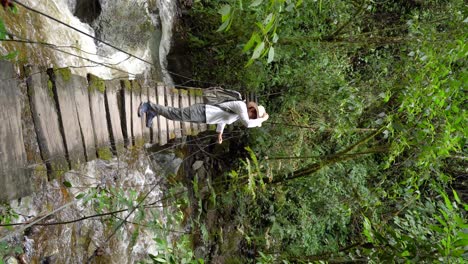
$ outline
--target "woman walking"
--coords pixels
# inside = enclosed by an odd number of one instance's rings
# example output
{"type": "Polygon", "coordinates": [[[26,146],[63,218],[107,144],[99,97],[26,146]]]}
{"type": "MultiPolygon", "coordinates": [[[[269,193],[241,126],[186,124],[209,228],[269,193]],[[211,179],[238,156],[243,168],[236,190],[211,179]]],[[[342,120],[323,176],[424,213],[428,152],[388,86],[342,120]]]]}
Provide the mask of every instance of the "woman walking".
{"type": "Polygon", "coordinates": [[[138,116],[140,117],[146,115],[146,127],[152,127],[153,119],[156,115],[161,115],[169,119],[176,121],[190,122],[212,124],[216,124],[217,126],[216,132],[218,133],[218,143],[221,144],[223,140],[222,136],[225,125],[230,124],[238,120],[245,126],[249,128],[254,127],[260,127],[263,122],[267,120],[269,116],[266,112],[264,107],[253,102],[246,103],[243,101],[229,101],[214,105],[206,104],[195,104],[191,106],[183,108],[178,108],[163,106],[149,102],[141,103],[138,109],[138,116]]]}

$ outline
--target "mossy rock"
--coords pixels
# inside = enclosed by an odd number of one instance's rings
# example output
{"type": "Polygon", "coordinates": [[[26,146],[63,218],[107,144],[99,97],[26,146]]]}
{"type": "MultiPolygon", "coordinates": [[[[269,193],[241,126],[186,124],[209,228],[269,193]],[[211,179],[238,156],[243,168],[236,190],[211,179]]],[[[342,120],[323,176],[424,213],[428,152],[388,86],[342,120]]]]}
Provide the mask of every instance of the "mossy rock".
{"type": "Polygon", "coordinates": [[[58,68],[54,69],[55,76],[56,75],[61,77],[63,81],[67,82],[70,81],[71,77],[71,70],[68,68],[58,68]]]}
{"type": "Polygon", "coordinates": [[[100,91],[98,92],[104,93],[105,91],[105,81],[102,79],[94,75],[90,74],[89,75],[89,84],[88,88],[89,92],[100,91]]]}

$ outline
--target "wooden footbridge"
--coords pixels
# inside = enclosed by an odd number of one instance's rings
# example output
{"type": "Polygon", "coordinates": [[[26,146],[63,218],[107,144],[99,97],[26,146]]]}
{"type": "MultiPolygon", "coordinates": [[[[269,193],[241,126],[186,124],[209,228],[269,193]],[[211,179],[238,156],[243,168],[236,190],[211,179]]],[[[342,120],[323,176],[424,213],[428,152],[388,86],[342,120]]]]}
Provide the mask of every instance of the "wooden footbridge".
{"type": "Polygon", "coordinates": [[[184,107],[202,101],[201,89],[176,89],[160,83],[148,83],[143,80],[104,80],[92,75],[85,77],[72,74],[70,69],[48,69],[32,66],[19,67],[5,61],[0,62],[0,201],[6,201],[25,196],[32,192],[31,176],[34,171],[40,168],[47,172],[48,179],[52,179],[65,171],[76,168],[82,163],[98,158],[107,159],[120,153],[126,148],[145,143],[164,145],[170,140],[188,135],[194,135],[207,129],[206,125],[172,121],[158,116],[151,128],[146,128],[145,121],[137,116],[137,108],[141,101],[151,101],[159,104],[177,107],[184,107]]]}

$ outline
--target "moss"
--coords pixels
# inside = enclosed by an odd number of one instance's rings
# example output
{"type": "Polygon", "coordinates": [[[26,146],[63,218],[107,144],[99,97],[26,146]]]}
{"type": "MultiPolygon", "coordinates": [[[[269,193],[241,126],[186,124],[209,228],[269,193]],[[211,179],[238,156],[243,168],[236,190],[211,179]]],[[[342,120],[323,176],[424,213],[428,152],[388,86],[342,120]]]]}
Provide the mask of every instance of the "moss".
{"type": "Polygon", "coordinates": [[[201,89],[195,89],[195,95],[198,96],[203,96],[203,90],[201,89]]]}
{"type": "Polygon", "coordinates": [[[51,166],[51,170],[49,175],[49,179],[57,179],[61,177],[67,170],[68,172],[68,166],[64,165],[59,164],[61,163],[51,163],[50,166],[51,166]]]}
{"type": "Polygon", "coordinates": [[[179,93],[183,95],[188,95],[188,90],[179,90],[179,93]]]}
{"type": "Polygon", "coordinates": [[[175,88],[173,88],[172,87],[171,92],[176,95],[177,94],[179,94],[179,90],[175,88]]]}
{"type": "Polygon", "coordinates": [[[145,140],[142,138],[137,138],[135,141],[135,147],[138,149],[142,149],[145,143],[145,140]]]}
{"type": "Polygon", "coordinates": [[[88,88],[89,92],[98,91],[102,93],[106,92],[105,91],[105,81],[100,78],[94,75],[90,74],[89,75],[89,84],[88,88]]]}
{"type": "Polygon", "coordinates": [[[57,76],[62,76],[60,77],[64,80],[62,81],[68,82],[71,78],[71,70],[68,68],[58,68],[54,69],[54,71],[57,76]]]}
{"type": "Polygon", "coordinates": [[[135,92],[141,92],[142,88],[138,81],[134,80],[130,81],[132,82],[132,90],[135,92]]]}
{"type": "Polygon", "coordinates": [[[45,165],[41,164],[38,163],[35,167],[34,170],[34,175],[42,176],[46,176],[47,170],[45,165]]]}
{"type": "Polygon", "coordinates": [[[47,83],[48,93],[48,94],[52,99],[54,98],[53,85],[52,81],[49,79],[47,83]]]}
{"type": "Polygon", "coordinates": [[[172,139],[174,139],[176,137],[175,133],[171,131],[169,134],[169,138],[172,139]]]}
{"type": "Polygon", "coordinates": [[[124,88],[130,91],[132,90],[131,82],[128,80],[124,80],[123,83],[124,88]]]}
{"type": "Polygon", "coordinates": [[[97,153],[98,151],[98,157],[103,160],[107,160],[107,161],[112,159],[112,153],[109,148],[105,147],[101,148],[98,148],[97,153]]]}

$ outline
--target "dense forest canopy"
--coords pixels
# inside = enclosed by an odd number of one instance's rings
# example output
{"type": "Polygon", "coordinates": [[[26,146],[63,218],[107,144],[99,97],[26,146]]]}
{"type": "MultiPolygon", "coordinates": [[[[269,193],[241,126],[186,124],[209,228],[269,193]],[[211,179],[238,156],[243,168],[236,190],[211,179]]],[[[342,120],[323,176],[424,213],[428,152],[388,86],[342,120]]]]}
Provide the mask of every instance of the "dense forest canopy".
{"type": "Polygon", "coordinates": [[[466,215],[467,205],[467,86],[467,7],[465,2],[456,0],[446,1],[325,1],[264,0],[246,1],[202,1],[195,3],[191,12],[189,39],[194,57],[193,71],[198,81],[213,80],[228,87],[255,91],[271,113],[269,122],[260,129],[251,132],[250,155],[237,170],[229,173],[229,192],[215,206],[218,211],[232,214],[236,225],[256,253],[252,255],[264,263],[285,261],[305,263],[321,260],[331,262],[462,262],[466,259],[467,233],[466,215]]]}

